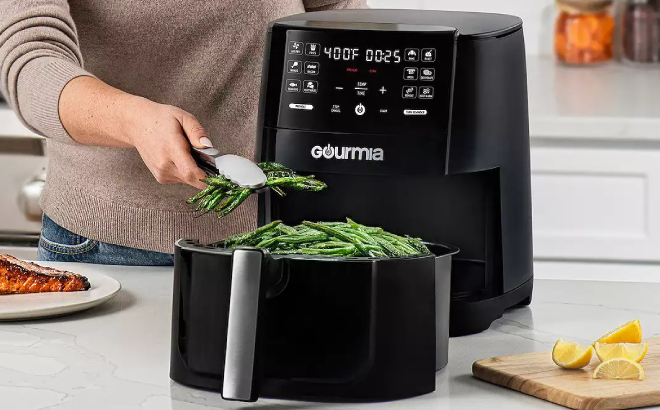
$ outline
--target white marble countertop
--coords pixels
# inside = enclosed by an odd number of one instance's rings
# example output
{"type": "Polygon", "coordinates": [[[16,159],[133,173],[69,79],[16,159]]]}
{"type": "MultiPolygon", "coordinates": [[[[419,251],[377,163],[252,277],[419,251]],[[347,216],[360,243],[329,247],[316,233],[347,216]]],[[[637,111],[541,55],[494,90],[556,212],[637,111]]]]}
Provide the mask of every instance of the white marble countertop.
{"type": "Polygon", "coordinates": [[[364,404],[329,404],[263,399],[254,404],[226,402],[216,393],[192,389],[173,382],[168,378],[171,310],[171,268],[143,268],[60,264],[59,266],[83,273],[90,269],[116,277],[124,287],[113,300],[99,307],[71,316],[27,322],[0,322],[0,393],[3,408],[18,410],[50,409],[55,410],[123,409],[150,410],[197,410],[242,408],[258,410],[303,409],[403,409],[409,410],[446,409],[560,409],[553,404],[477,380],[471,376],[471,364],[478,359],[492,356],[549,350],[557,337],[584,342],[593,340],[614,326],[634,318],[640,318],[647,338],[660,333],[660,284],[537,280],[532,307],[512,310],[481,334],[451,339],[449,365],[437,375],[437,390],[432,394],[395,402],[364,404]]]}
{"type": "MultiPolygon", "coordinates": [[[[563,66],[556,63],[552,57],[538,56],[530,56],[527,60],[530,121],[530,133],[532,137],[559,138],[584,138],[638,140],[660,140],[660,68],[631,67],[617,63],[588,68],[563,66]]],[[[34,136],[19,121],[5,103],[0,103],[0,136],[34,136]]]]}
{"type": "Polygon", "coordinates": [[[528,82],[530,125],[530,136],[535,137],[566,138],[590,138],[612,140],[660,140],[660,66],[650,68],[613,63],[595,67],[570,67],[557,64],[552,57],[533,56],[528,59],[528,82]]]}

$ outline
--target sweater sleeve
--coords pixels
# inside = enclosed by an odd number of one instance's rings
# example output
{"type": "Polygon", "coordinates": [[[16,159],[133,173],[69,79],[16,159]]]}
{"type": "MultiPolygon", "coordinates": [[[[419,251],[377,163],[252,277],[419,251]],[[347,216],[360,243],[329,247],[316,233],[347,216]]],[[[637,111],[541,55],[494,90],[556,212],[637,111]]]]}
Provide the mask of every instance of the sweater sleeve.
{"type": "Polygon", "coordinates": [[[0,90],[22,122],[33,131],[44,136],[66,142],[73,142],[61,123],[58,108],[60,94],[67,83],[78,76],[91,75],[83,69],[83,62],[80,50],[75,26],[69,11],[67,0],[3,0],[1,4],[0,23],[0,90]]]}
{"type": "Polygon", "coordinates": [[[304,0],[304,3],[306,11],[320,11],[325,10],[348,9],[358,9],[367,8],[366,0],[304,0]]]}

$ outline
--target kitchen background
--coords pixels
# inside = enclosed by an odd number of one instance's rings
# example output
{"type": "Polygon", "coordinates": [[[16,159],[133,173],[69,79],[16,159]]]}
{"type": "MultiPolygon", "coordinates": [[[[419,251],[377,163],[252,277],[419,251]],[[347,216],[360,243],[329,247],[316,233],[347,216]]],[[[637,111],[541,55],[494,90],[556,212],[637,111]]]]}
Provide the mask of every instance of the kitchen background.
{"type": "MultiPolygon", "coordinates": [[[[635,64],[617,61],[588,67],[565,66],[556,63],[553,46],[555,25],[558,13],[553,0],[369,0],[370,6],[376,8],[410,8],[479,11],[513,14],[523,19],[527,47],[534,221],[535,274],[537,278],[660,281],[660,64],[635,64]]],[[[39,227],[38,195],[42,186],[46,161],[41,140],[22,126],[4,103],[0,102],[0,253],[7,252],[22,258],[34,259],[39,227]]],[[[614,43],[618,55],[620,23],[618,17],[614,43]]],[[[616,3],[615,10],[623,9],[625,1],[616,3]]],[[[660,42],[660,30],[654,40],[660,42]]]]}

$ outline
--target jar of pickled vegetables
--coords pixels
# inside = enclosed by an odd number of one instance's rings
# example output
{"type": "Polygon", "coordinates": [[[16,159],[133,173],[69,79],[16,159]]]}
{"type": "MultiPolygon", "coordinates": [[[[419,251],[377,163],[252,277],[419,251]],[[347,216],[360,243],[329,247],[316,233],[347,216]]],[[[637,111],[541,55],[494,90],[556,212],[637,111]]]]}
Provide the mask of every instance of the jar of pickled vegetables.
{"type": "Polygon", "coordinates": [[[558,60],[564,63],[574,65],[587,65],[603,63],[613,59],[613,43],[614,21],[611,10],[613,0],[556,0],[556,5],[559,11],[555,27],[555,53],[558,60]]]}

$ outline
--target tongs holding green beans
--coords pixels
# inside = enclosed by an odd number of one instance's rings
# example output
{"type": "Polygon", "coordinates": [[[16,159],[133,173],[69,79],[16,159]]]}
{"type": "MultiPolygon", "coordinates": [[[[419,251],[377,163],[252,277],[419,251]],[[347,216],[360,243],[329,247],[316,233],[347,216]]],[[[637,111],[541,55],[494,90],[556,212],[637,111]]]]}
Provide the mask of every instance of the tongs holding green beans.
{"type": "Polygon", "coordinates": [[[196,210],[204,214],[210,212],[216,212],[219,218],[229,214],[244,202],[252,193],[270,189],[282,197],[286,196],[285,189],[316,192],[327,188],[326,184],[316,179],[314,175],[302,176],[290,169],[280,164],[272,162],[265,162],[256,164],[265,176],[265,183],[260,186],[241,186],[225,175],[209,176],[201,181],[209,185],[203,190],[188,200],[189,204],[197,204],[196,210]]]}

